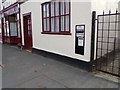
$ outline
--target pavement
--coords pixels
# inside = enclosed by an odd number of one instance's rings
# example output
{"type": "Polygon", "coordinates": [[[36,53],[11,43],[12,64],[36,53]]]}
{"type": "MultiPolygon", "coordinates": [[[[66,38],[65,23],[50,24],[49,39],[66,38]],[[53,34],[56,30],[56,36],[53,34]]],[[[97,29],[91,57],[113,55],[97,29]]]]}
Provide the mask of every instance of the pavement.
{"type": "Polygon", "coordinates": [[[0,50],[2,46],[2,62],[4,66],[2,70],[2,84],[3,88],[118,88],[118,84],[114,82],[101,78],[96,76],[92,73],[85,71],[81,69],[64,63],[48,57],[43,57],[45,56],[35,54],[24,50],[22,51],[16,47],[11,46],[7,45],[1,45],[0,43],[0,50]]]}

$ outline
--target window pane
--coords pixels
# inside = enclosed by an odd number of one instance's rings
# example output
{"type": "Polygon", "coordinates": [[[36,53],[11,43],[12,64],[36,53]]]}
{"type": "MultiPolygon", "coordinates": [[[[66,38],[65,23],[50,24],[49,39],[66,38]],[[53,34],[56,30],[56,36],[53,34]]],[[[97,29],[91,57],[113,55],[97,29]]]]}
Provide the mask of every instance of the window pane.
{"type": "Polygon", "coordinates": [[[28,35],[31,35],[31,25],[28,25],[28,35]]]}
{"type": "Polygon", "coordinates": [[[51,2],[51,16],[54,16],[54,2],[51,2]]]}
{"type": "Polygon", "coordinates": [[[59,2],[55,2],[55,7],[56,13],[55,11],[57,17],[59,14],[59,2]]]}
{"type": "Polygon", "coordinates": [[[64,2],[62,2],[60,3],[61,7],[60,5],[61,9],[61,15],[64,15],[64,2]]]}
{"type": "Polygon", "coordinates": [[[6,24],[4,22],[4,34],[6,37],[6,24]]]}
{"type": "Polygon", "coordinates": [[[69,16],[66,16],[66,29],[64,30],[69,31],[69,16]]]}
{"type": "Polygon", "coordinates": [[[46,5],[43,5],[43,9],[44,17],[46,17],[46,5]]]}
{"type": "Polygon", "coordinates": [[[54,32],[54,18],[51,18],[51,32],[54,32]]]}
{"type": "Polygon", "coordinates": [[[61,31],[64,31],[64,16],[62,16],[61,19],[61,31]]]}
{"type": "Polygon", "coordinates": [[[57,17],[56,20],[56,32],[59,32],[59,17],[57,17]]]}
{"type": "Polygon", "coordinates": [[[17,36],[17,32],[16,23],[12,22],[10,24],[10,32],[11,36],[17,36]]]}
{"type": "Polygon", "coordinates": [[[47,31],[50,31],[50,21],[49,20],[51,19],[47,18],[47,31]]]}
{"type": "Polygon", "coordinates": [[[46,19],[44,19],[44,30],[45,32],[47,28],[46,27],[46,19]]]}
{"type": "Polygon", "coordinates": [[[47,11],[46,10],[47,13],[47,17],[49,17],[49,5],[48,3],[46,7],[47,11]]]}
{"type": "Polygon", "coordinates": [[[66,5],[66,14],[69,14],[69,2],[67,0],[66,5]]]}
{"type": "Polygon", "coordinates": [[[28,34],[29,37],[31,35],[31,31],[29,29],[28,34]]]}

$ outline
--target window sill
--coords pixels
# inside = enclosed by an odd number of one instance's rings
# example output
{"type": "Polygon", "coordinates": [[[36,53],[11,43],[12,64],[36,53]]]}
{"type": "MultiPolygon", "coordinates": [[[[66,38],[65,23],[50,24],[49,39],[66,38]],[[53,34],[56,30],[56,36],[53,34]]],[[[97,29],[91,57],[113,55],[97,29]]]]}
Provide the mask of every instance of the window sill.
{"type": "Polygon", "coordinates": [[[60,32],[41,32],[41,34],[50,34],[63,35],[72,35],[72,34],[68,32],[69,33],[63,32],[58,33],[60,32]]]}

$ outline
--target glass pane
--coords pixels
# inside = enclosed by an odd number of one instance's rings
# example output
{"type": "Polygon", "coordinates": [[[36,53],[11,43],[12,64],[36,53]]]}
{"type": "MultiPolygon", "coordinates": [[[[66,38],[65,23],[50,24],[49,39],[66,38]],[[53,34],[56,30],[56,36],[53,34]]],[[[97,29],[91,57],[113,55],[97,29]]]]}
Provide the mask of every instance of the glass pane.
{"type": "Polygon", "coordinates": [[[47,7],[47,12],[46,10],[47,14],[47,17],[49,17],[49,5],[48,3],[46,9],[47,7]]]}
{"type": "Polygon", "coordinates": [[[6,24],[4,24],[4,34],[6,37],[6,24]]]}
{"type": "Polygon", "coordinates": [[[31,36],[31,31],[29,29],[28,34],[28,36],[31,36]]]}
{"type": "Polygon", "coordinates": [[[61,19],[61,31],[64,31],[64,16],[62,16],[61,19]]]}
{"type": "Polygon", "coordinates": [[[44,19],[44,31],[46,31],[47,27],[46,29],[47,25],[46,27],[47,23],[46,25],[46,19],[44,19]]]}
{"type": "Polygon", "coordinates": [[[51,32],[54,32],[54,18],[51,18],[51,32]]]}
{"type": "Polygon", "coordinates": [[[57,17],[56,20],[56,32],[59,32],[59,17],[57,17]]]}
{"type": "Polygon", "coordinates": [[[69,16],[66,16],[66,29],[64,30],[69,31],[69,16]]]}
{"type": "Polygon", "coordinates": [[[16,23],[15,22],[11,22],[10,25],[10,32],[11,36],[17,36],[17,35],[16,23]]]}
{"type": "Polygon", "coordinates": [[[32,30],[31,29],[30,25],[28,25],[28,31],[32,30]]]}
{"type": "Polygon", "coordinates": [[[61,9],[61,15],[64,15],[64,2],[62,2],[60,3],[61,7],[60,5],[61,9]]]}
{"type": "Polygon", "coordinates": [[[55,7],[56,13],[55,11],[57,17],[59,14],[59,2],[55,2],[55,7]]]}
{"type": "Polygon", "coordinates": [[[43,5],[43,9],[44,17],[48,16],[46,14],[47,9],[46,11],[46,5],[43,5]]]}
{"type": "Polygon", "coordinates": [[[14,21],[12,22],[16,21],[16,20],[15,16],[9,16],[9,21],[14,21]]]}
{"type": "Polygon", "coordinates": [[[69,14],[69,4],[70,4],[67,0],[66,5],[66,14],[69,14]]]}
{"type": "Polygon", "coordinates": [[[28,20],[28,24],[31,24],[31,20],[29,18],[28,20]]]}
{"type": "Polygon", "coordinates": [[[50,31],[50,22],[48,17],[47,20],[47,31],[50,31]]]}
{"type": "Polygon", "coordinates": [[[51,16],[54,16],[54,2],[51,2],[51,16]]]}

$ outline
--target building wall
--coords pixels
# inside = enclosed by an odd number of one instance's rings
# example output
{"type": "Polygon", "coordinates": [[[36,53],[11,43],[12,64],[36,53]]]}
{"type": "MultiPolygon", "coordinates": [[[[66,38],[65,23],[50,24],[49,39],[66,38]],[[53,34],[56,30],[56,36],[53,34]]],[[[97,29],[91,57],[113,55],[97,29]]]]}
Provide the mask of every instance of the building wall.
{"type": "MultiPolygon", "coordinates": [[[[92,10],[90,11],[96,11],[97,16],[98,15],[102,15],[104,10],[105,15],[106,14],[108,14],[110,9],[111,13],[116,13],[116,10],[118,10],[118,4],[119,0],[100,0],[99,2],[96,0],[92,0],[92,10]]],[[[96,24],[96,28],[95,32],[96,30],[95,37],[95,42],[96,42],[97,34],[97,22],[96,24]]],[[[95,49],[94,53],[95,51],[94,55],[94,59],[96,59],[96,43],[95,44],[95,49]]],[[[111,43],[111,45],[108,46],[111,47],[111,51],[114,47],[111,43]]],[[[115,17],[111,17],[111,19],[115,19],[115,17]]],[[[106,51],[102,53],[105,53],[103,55],[107,54],[106,53],[106,51]]],[[[105,46],[103,45],[103,47],[107,47],[105,46]]],[[[105,27],[107,27],[106,25],[105,27]]],[[[106,17],[105,16],[105,18],[106,18],[106,17]]],[[[111,25],[111,27],[112,27],[112,26],[111,25]]],[[[114,26],[113,25],[113,27],[114,27],[114,26]]],[[[113,42],[113,41],[112,40],[112,42],[113,42]]]]}
{"type": "Polygon", "coordinates": [[[11,5],[18,1],[19,0],[5,0],[3,4],[4,8],[6,8],[11,5]]]}
{"type": "MultiPolygon", "coordinates": [[[[22,14],[29,13],[27,12],[32,12],[32,25],[33,43],[33,48],[34,48],[47,51],[70,57],[89,62],[90,60],[90,51],[91,29],[91,3],[89,2],[72,2],[71,5],[71,34],[73,35],[57,35],[51,34],[41,34],[42,30],[42,25],[41,3],[46,2],[43,0],[40,1],[42,2],[30,2],[34,0],[30,0],[30,1],[23,3],[21,6],[21,17],[23,17],[22,14]],[[76,54],[75,53],[75,25],[81,25],[79,24],[84,24],[86,25],[85,34],[85,54],[84,56],[76,54]]],[[[21,18],[22,22],[22,31],[23,40],[22,42],[24,46],[24,41],[23,24],[23,18],[21,18]]],[[[45,0],[47,1],[49,0],[45,0]]]]}
{"type": "MultiPolygon", "coordinates": [[[[92,15],[92,11],[96,11],[98,15],[103,13],[103,9],[106,13],[108,13],[110,9],[114,14],[117,8],[118,10],[118,0],[115,0],[114,2],[110,0],[110,2],[104,0],[100,0],[99,3],[95,0],[87,1],[81,1],[75,0],[77,1],[71,0],[71,34],[73,35],[63,35],[45,34],[41,34],[42,30],[41,7],[41,3],[42,3],[46,1],[51,1],[49,0],[41,0],[41,2],[39,0],[33,1],[35,0],[29,0],[29,1],[22,4],[21,6],[21,17],[23,17],[22,14],[29,13],[27,12],[32,12],[32,23],[33,41],[33,48],[34,48],[47,51],[70,57],[85,61],[89,62],[90,61],[91,45],[91,31],[92,15]],[[76,54],[75,53],[75,25],[82,25],[80,24],[85,24],[85,54],[84,56],[76,54]]],[[[22,35],[23,41],[22,42],[24,46],[24,41],[23,24],[23,18],[21,18],[22,22],[22,35]]],[[[95,55],[94,59],[96,59],[96,40],[97,28],[96,26],[95,43],[95,55]]]]}

